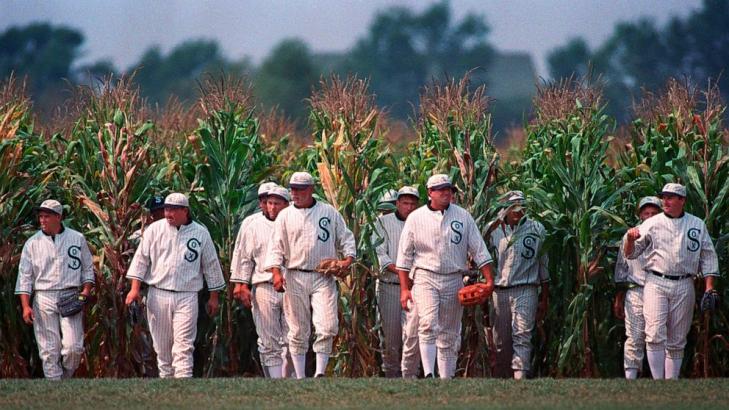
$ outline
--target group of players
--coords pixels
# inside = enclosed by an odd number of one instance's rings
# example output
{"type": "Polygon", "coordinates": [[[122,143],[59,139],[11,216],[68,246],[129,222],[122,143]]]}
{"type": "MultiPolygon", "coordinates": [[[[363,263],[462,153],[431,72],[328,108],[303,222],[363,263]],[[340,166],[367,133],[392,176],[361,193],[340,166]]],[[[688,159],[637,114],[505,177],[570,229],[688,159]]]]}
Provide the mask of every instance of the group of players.
{"type": "MultiPolygon", "coordinates": [[[[469,212],[454,203],[455,187],[447,175],[435,174],[426,183],[428,198],[423,206],[417,188],[406,186],[388,193],[379,206],[383,213],[376,221],[371,243],[376,246],[378,262],[376,293],[381,329],[383,371],[386,377],[454,378],[460,345],[463,308],[457,295],[464,285],[478,280],[494,295],[490,298],[498,377],[529,378],[534,325],[547,313],[549,293],[548,259],[542,248],[546,235],[545,228],[527,214],[525,195],[519,191],[508,192],[500,215],[481,232],[469,212]]],[[[235,244],[230,276],[234,298],[252,310],[257,332],[260,360],[266,378],[306,377],[306,356],[314,329],[315,378],[325,376],[334,338],[338,333],[338,276],[348,273],[357,256],[354,236],[335,208],[314,198],[315,180],[306,172],[295,172],[290,179],[288,189],[273,183],[262,184],[258,189],[260,211],[243,220],[235,244]]],[[[678,184],[667,184],[658,197],[643,198],[637,207],[642,224],[627,231],[621,245],[614,279],[621,287],[614,304],[615,315],[626,320],[625,377],[636,378],[642,366],[644,345],[653,378],[677,378],[694,308],[694,278],[703,275],[707,289],[701,308],[715,308],[714,276],[718,276],[718,258],[703,220],[684,212],[686,188],[678,184]]],[[[144,229],[126,275],[131,284],[125,303],[130,306],[144,304],[160,377],[191,378],[198,311],[198,293],[206,283],[210,297],[205,307],[209,316],[218,313],[220,292],[226,285],[217,253],[207,228],[193,220],[186,195],[174,193],[152,204],[158,219],[144,229]],[[143,301],[142,283],[149,289],[143,301]]],[[[16,287],[25,323],[33,324],[45,375],[49,380],[73,376],[84,350],[82,313],[63,317],[57,305],[63,293],[73,289],[83,301],[90,295],[94,282],[92,257],[83,235],[63,225],[63,206],[56,200],[46,200],[38,209],[40,230],[27,241],[22,251],[16,287]]]]}

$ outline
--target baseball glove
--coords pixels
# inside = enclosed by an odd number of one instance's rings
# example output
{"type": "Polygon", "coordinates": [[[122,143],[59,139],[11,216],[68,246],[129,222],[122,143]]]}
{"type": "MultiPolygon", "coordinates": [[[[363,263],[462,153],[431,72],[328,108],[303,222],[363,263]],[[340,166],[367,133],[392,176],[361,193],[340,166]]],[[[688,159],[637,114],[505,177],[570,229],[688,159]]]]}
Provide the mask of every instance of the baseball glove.
{"type": "Polygon", "coordinates": [[[488,287],[485,283],[477,283],[475,284],[466,286],[460,289],[458,293],[458,299],[461,305],[466,307],[480,305],[486,302],[491,295],[493,290],[488,287]]]}
{"type": "Polygon", "coordinates": [[[128,316],[130,324],[133,326],[141,324],[142,318],[142,306],[135,300],[129,305],[128,310],[129,316],[128,316]]]}
{"type": "Polygon", "coordinates": [[[339,277],[345,276],[348,270],[349,269],[342,269],[338,263],[339,261],[336,259],[331,258],[329,259],[322,259],[316,268],[315,271],[324,275],[329,275],[339,277]]]}
{"type": "Polygon", "coordinates": [[[83,308],[86,302],[86,296],[80,295],[79,291],[74,289],[75,290],[66,291],[60,295],[57,303],[57,307],[61,316],[66,317],[72,316],[78,314],[83,308]]]}
{"type": "Polygon", "coordinates": [[[712,312],[718,308],[720,301],[719,293],[715,290],[705,291],[701,300],[700,305],[701,312],[712,311],[712,312]]]}

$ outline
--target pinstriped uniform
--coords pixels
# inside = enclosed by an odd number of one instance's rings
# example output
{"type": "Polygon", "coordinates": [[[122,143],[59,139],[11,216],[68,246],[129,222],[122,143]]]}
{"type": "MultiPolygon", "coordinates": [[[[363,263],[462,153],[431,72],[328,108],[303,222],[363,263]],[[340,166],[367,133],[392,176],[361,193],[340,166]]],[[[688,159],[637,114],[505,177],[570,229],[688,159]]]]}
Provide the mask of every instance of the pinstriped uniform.
{"type": "Polygon", "coordinates": [[[416,378],[419,372],[420,360],[420,356],[418,334],[419,319],[416,304],[408,302],[410,311],[405,312],[405,320],[403,324],[402,347],[401,374],[403,378],[416,378]]]}
{"type": "MultiPolygon", "coordinates": [[[[664,275],[673,276],[689,275],[698,276],[718,276],[718,258],[704,222],[696,216],[686,213],[682,217],[672,218],[664,214],[657,215],[645,221],[638,227],[641,237],[635,241],[635,248],[632,255],[626,255],[628,259],[635,259],[645,252],[646,263],[645,268],[647,272],[654,271],[664,275]]],[[[690,328],[695,300],[693,280],[689,278],[677,280],[671,280],[647,273],[644,291],[644,315],[646,324],[645,328],[647,351],[665,351],[669,358],[682,358],[688,332],[690,328]]]]}
{"type": "Polygon", "coordinates": [[[33,295],[34,330],[45,377],[51,379],[72,376],[79,365],[84,349],[83,342],[83,314],[78,314],[65,318],[60,316],[57,306],[58,299],[63,290],[78,287],[85,283],[94,283],[94,274],[91,254],[84,236],[77,231],[64,227],[62,232],[53,238],[39,231],[26,241],[22,250],[15,290],[15,294],[33,295]]]}
{"type": "Polygon", "coordinates": [[[455,365],[460,345],[460,332],[463,309],[457,298],[457,292],[463,287],[462,272],[468,270],[468,255],[472,258],[476,266],[480,268],[492,261],[483,239],[471,215],[464,209],[452,203],[445,211],[431,210],[427,204],[410,213],[405,224],[398,247],[397,268],[401,270],[410,271],[414,269],[414,282],[412,294],[419,316],[418,335],[420,344],[435,344],[437,348],[438,364],[441,377],[452,377],[455,373],[455,365]]]}
{"type": "Polygon", "coordinates": [[[205,227],[195,222],[176,228],[163,219],[153,223],[144,231],[141,242],[130,265],[126,277],[146,282],[150,287],[147,297],[147,317],[158,361],[159,375],[163,378],[172,377],[179,378],[192,376],[194,342],[197,330],[198,302],[198,293],[206,282],[209,291],[217,291],[223,289],[225,284],[216,250],[209,233],[205,227]]]}
{"type": "Polygon", "coordinates": [[[541,250],[545,237],[545,231],[542,224],[524,216],[514,228],[507,224],[503,224],[495,229],[488,240],[497,253],[498,266],[495,282],[496,287],[493,295],[494,323],[494,339],[496,346],[497,373],[504,377],[511,377],[510,369],[529,372],[532,347],[531,341],[538,304],[538,285],[549,280],[547,268],[549,258],[541,250]]]}
{"type": "Polygon", "coordinates": [[[288,339],[290,352],[297,355],[304,355],[308,349],[312,321],[317,335],[312,349],[317,353],[331,354],[333,339],[338,332],[338,312],[337,305],[338,293],[335,278],[314,272],[320,261],[326,258],[337,258],[339,254],[345,257],[357,257],[354,236],[347,227],[341,215],[330,205],[316,201],[312,207],[307,208],[287,207],[281,211],[275,221],[273,236],[264,265],[265,270],[282,266],[286,267],[286,290],[284,294],[284,306],[286,319],[289,329],[288,339]]]}
{"type": "Polygon", "coordinates": [[[626,259],[623,251],[626,237],[624,236],[618,253],[614,276],[616,284],[626,284],[631,287],[626,290],[624,306],[626,337],[624,348],[624,369],[642,369],[645,347],[645,321],[643,311],[643,291],[646,280],[645,266],[646,262],[645,254],[641,254],[637,259],[626,259]]]}
{"type": "Polygon", "coordinates": [[[274,222],[261,214],[256,214],[242,223],[234,251],[235,263],[231,265],[231,273],[230,282],[252,285],[252,312],[258,336],[258,348],[262,364],[268,367],[282,365],[287,346],[286,342],[288,330],[285,319],[283,305],[283,294],[274,290],[272,283],[272,276],[271,272],[263,270],[263,265],[267,252],[274,226],[274,222]]]}

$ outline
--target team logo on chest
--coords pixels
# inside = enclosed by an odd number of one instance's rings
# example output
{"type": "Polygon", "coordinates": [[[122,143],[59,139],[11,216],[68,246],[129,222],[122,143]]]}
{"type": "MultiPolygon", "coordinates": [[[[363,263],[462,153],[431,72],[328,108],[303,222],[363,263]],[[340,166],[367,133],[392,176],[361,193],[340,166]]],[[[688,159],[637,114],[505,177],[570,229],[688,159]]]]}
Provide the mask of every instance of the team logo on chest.
{"type": "Polygon", "coordinates": [[[326,228],[330,225],[331,221],[329,217],[323,217],[319,219],[318,225],[320,229],[320,231],[317,237],[319,241],[323,242],[327,242],[330,237],[330,233],[328,229],[326,228]]]}
{"type": "Polygon", "coordinates": [[[689,241],[687,245],[687,249],[692,252],[698,251],[700,247],[700,243],[699,238],[701,234],[700,229],[694,228],[690,228],[687,233],[687,237],[689,241]]]}
{"type": "Polygon", "coordinates": [[[451,222],[450,227],[453,232],[453,234],[450,241],[454,244],[460,244],[462,240],[463,232],[463,226],[464,226],[462,222],[455,220],[451,222]]]}
{"type": "Polygon", "coordinates": [[[189,262],[193,262],[197,260],[199,256],[199,251],[201,243],[197,238],[192,238],[187,241],[186,246],[188,251],[184,254],[184,259],[189,262]]]}
{"type": "Polygon", "coordinates": [[[530,259],[534,257],[536,253],[536,249],[537,243],[539,238],[533,234],[527,234],[522,240],[522,244],[524,248],[521,255],[524,259],[530,259]]]}
{"type": "Polygon", "coordinates": [[[67,253],[68,257],[72,260],[69,261],[68,268],[75,270],[78,270],[81,266],[81,260],[79,256],[80,254],[80,247],[75,245],[68,247],[67,253]]]}

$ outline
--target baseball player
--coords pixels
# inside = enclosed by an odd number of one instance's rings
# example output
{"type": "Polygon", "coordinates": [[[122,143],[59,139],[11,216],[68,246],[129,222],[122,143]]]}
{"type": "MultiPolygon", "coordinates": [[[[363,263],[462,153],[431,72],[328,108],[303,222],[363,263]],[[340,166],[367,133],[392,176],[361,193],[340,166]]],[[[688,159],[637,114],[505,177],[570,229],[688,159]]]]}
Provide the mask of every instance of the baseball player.
{"type": "Polygon", "coordinates": [[[23,322],[33,325],[45,377],[54,380],[72,377],[79,364],[84,351],[83,338],[83,321],[80,312],[71,316],[61,317],[58,307],[59,298],[66,292],[81,288],[80,297],[83,301],[89,296],[94,282],[94,274],[91,254],[85,238],[82,234],[63,225],[63,207],[57,200],[45,200],[38,209],[38,216],[41,229],[25,242],[22,251],[15,291],[21,301],[23,322]]]}
{"type": "Polygon", "coordinates": [[[421,359],[425,377],[433,377],[437,358],[437,365],[441,378],[452,378],[455,374],[456,361],[460,345],[460,333],[463,308],[458,301],[457,293],[463,286],[462,273],[468,269],[469,255],[484,277],[488,287],[493,288],[491,257],[472,217],[467,211],[451,202],[453,194],[451,180],[447,175],[439,174],[430,177],[427,182],[429,203],[412,212],[406,220],[398,248],[397,267],[400,279],[402,308],[408,311],[408,302],[413,300],[419,317],[418,332],[421,359]],[[408,286],[408,276],[412,269],[414,278],[412,293],[408,286]]]}
{"type": "Polygon", "coordinates": [[[205,309],[210,316],[215,316],[219,307],[219,292],[225,285],[216,250],[207,228],[192,220],[187,197],[180,193],[172,193],[165,198],[165,219],[153,223],[144,231],[140,245],[135,253],[126,276],[132,282],[131,289],[126,298],[127,307],[134,301],[141,303],[140,286],[143,280],[149,287],[147,298],[147,318],[157,358],[160,378],[192,378],[194,342],[197,330],[198,304],[198,292],[203,288],[203,278],[211,294],[205,309]]]}
{"type": "MultiPolygon", "coordinates": [[[[164,218],[164,198],[160,196],[154,196],[150,198],[145,206],[150,214],[145,218],[144,226],[164,218]]],[[[142,229],[138,229],[130,235],[129,240],[133,242],[135,246],[138,245],[138,241],[141,240],[142,234],[142,229]]]]}
{"type": "Polygon", "coordinates": [[[401,356],[403,337],[403,324],[405,320],[405,313],[400,306],[400,286],[398,274],[395,263],[400,236],[406,220],[410,213],[418,207],[419,195],[417,189],[406,186],[397,191],[395,206],[397,211],[379,217],[375,224],[375,232],[372,237],[373,244],[381,241],[376,248],[380,271],[376,286],[376,295],[378,306],[378,311],[382,325],[383,370],[386,377],[401,377],[401,366],[407,369],[406,374],[417,372],[418,356],[409,355],[410,361],[401,363],[401,356]]]}
{"type": "Polygon", "coordinates": [[[263,265],[274,226],[274,222],[281,210],[289,205],[290,195],[287,189],[277,186],[267,192],[267,211],[265,215],[250,222],[239,235],[235,251],[239,256],[237,264],[231,266],[231,282],[236,284],[232,295],[247,307],[252,307],[253,315],[258,335],[258,349],[267,377],[274,378],[285,377],[287,370],[285,369],[287,348],[286,340],[288,331],[283,310],[283,294],[273,288],[271,271],[263,271],[263,265]],[[253,288],[251,295],[251,284],[253,288]]]}
{"type": "Polygon", "coordinates": [[[397,199],[398,192],[392,189],[388,189],[382,197],[378,202],[377,206],[377,210],[381,212],[382,215],[386,215],[395,212],[396,208],[395,203],[397,199]]]}
{"type": "Polygon", "coordinates": [[[313,198],[314,182],[312,176],[305,172],[295,172],[290,179],[290,187],[294,206],[283,209],[276,218],[272,240],[266,258],[265,269],[272,272],[274,288],[280,292],[285,290],[284,299],[285,316],[289,328],[288,339],[291,355],[297,378],[305,378],[305,362],[312,322],[314,326],[316,337],[313,347],[316,357],[315,377],[323,377],[332,351],[333,338],[338,334],[338,292],[334,277],[314,271],[323,259],[342,257],[337,263],[339,269],[347,269],[353,263],[356,253],[354,236],[345,224],[343,217],[331,206],[317,201],[313,198]],[[285,280],[282,273],[282,266],[287,270],[285,280]]]}
{"type": "MultiPolygon", "coordinates": [[[[624,366],[626,379],[636,379],[640,370],[643,366],[643,361],[645,346],[645,323],[643,311],[643,290],[646,280],[645,266],[646,262],[645,253],[633,260],[626,259],[622,249],[627,237],[623,237],[615,268],[614,279],[620,290],[616,294],[613,306],[613,312],[617,318],[624,320],[627,338],[624,345],[624,366]]],[[[638,211],[639,220],[643,222],[661,212],[661,202],[659,198],[652,196],[642,198],[639,202],[638,211]]]]}
{"type": "Polygon", "coordinates": [[[532,348],[531,340],[536,320],[541,320],[546,312],[549,292],[548,259],[542,248],[545,237],[545,230],[542,224],[528,217],[524,209],[525,195],[520,191],[512,191],[507,197],[508,205],[503,216],[488,225],[494,227],[489,236],[489,243],[496,252],[498,269],[493,296],[494,340],[496,347],[496,365],[497,375],[501,377],[512,377],[518,381],[529,376],[532,348]]]}
{"type": "Polygon", "coordinates": [[[646,220],[639,226],[628,230],[624,247],[626,259],[635,259],[646,252],[646,278],[644,290],[643,309],[645,324],[646,350],[653,379],[678,379],[680,372],[684,349],[691,324],[695,300],[693,277],[704,276],[707,293],[714,291],[714,279],[718,274],[718,258],[705,224],[701,219],[684,211],[686,200],[686,188],[681,184],[669,183],[664,186],[661,194],[663,213],[646,220]]]}

